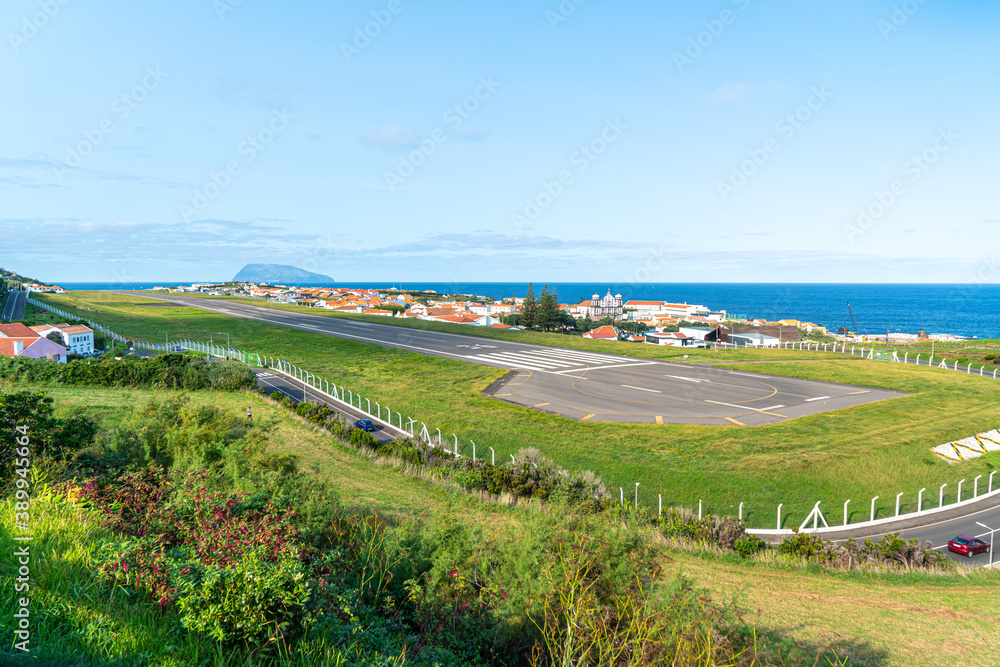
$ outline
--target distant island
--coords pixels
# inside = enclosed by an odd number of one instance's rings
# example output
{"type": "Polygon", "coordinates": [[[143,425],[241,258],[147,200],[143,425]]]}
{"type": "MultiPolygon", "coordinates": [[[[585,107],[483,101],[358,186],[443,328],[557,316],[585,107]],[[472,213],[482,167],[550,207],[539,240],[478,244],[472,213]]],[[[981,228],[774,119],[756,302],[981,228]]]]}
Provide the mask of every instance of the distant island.
{"type": "Polygon", "coordinates": [[[334,279],[328,276],[311,272],[289,265],[267,264],[248,264],[241,269],[234,278],[233,282],[278,283],[335,283],[334,279]]]}

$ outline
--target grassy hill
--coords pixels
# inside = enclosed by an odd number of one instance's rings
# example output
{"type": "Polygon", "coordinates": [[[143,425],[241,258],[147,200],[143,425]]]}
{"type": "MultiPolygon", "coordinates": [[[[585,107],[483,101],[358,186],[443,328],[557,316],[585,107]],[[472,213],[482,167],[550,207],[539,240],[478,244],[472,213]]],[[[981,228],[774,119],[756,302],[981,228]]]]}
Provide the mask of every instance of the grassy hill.
{"type": "MultiPolygon", "coordinates": [[[[994,428],[1000,420],[1000,383],[974,376],[829,354],[779,350],[704,352],[706,357],[718,363],[733,361],[732,367],[907,391],[911,396],[754,428],[707,426],[659,426],[582,423],[515,407],[480,395],[483,390],[503,375],[503,371],[225,316],[139,297],[92,293],[46,297],[59,306],[102,321],[120,333],[144,339],[209,338],[203,330],[230,333],[234,346],[283,358],[421,422],[446,434],[457,433],[468,454],[470,439],[484,452],[491,446],[502,459],[525,446],[535,447],[567,469],[594,469],[610,487],[632,488],[639,481],[641,503],[655,507],[662,493],[665,505],[703,506],[706,513],[734,513],[741,501],[750,526],[771,527],[777,503],[782,503],[786,525],[797,525],[818,500],[826,507],[840,507],[845,500],[881,496],[881,514],[893,510],[895,494],[904,491],[903,512],[914,509],[917,490],[987,474],[1000,463],[997,453],[953,466],[929,453],[932,446],[994,428]],[[737,365],[753,353],[782,363],[737,365]]],[[[857,504],[852,520],[862,520],[865,508],[857,504]]]]}
{"type": "MultiPolygon", "coordinates": [[[[692,665],[776,665],[863,665],[918,664],[929,667],[953,664],[956,655],[984,654],[1000,640],[1000,631],[992,601],[1000,574],[987,572],[947,574],[837,573],[774,556],[751,561],[707,547],[656,547],[651,535],[596,521],[589,528],[610,544],[622,538],[647,543],[645,566],[660,570],[655,590],[667,601],[678,644],[692,665]],[[709,631],[717,648],[744,646],[742,657],[731,660],[702,654],[709,631]],[[942,641],[930,641],[925,632],[930,623],[942,641]]],[[[100,427],[98,452],[114,446],[113,432],[139,423],[131,420],[148,405],[181,397],[191,402],[195,414],[239,415],[251,404],[257,421],[270,431],[267,453],[274,457],[294,456],[308,483],[326,484],[337,495],[337,515],[360,517],[379,511],[392,535],[433,545],[425,576],[428,587],[436,576],[478,567],[502,573],[512,596],[519,577],[511,567],[528,568],[535,558],[553,559],[576,538],[560,529],[563,521],[540,506],[511,507],[481,502],[447,484],[414,477],[336,441],[270,401],[251,394],[54,386],[44,388],[56,401],[58,416],[82,415],[94,419],[100,427]]],[[[253,653],[185,627],[179,608],[163,607],[143,592],[138,581],[121,573],[109,579],[106,559],[120,548],[121,537],[100,515],[63,495],[36,488],[32,516],[33,535],[32,594],[37,664],[82,665],[225,665],[268,664],[267,653],[253,653]]],[[[372,644],[382,647],[381,665],[397,660],[399,648],[389,636],[358,642],[347,634],[335,642],[304,642],[276,657],[280,665],[373,664],[372,644]]],[[[0,545],[10,554],[14,548],[12,497],[1,502],[0,545]]],[[[0,612],[9,619],[14,606],[10,587],[0,594],[0,612]]],[[[11,558],[0,561],[0,575],[9,580],[15,577],[11,558]]],[[[435,654],[411,655],[410,664],[428,664],[435,654]]]]}

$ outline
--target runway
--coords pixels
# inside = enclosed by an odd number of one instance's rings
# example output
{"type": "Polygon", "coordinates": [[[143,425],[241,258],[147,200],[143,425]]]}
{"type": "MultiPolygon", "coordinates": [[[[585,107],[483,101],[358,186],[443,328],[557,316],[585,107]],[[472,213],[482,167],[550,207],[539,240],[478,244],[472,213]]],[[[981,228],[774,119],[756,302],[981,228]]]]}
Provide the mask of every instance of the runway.
{"type": "Polygon", "coordinates": [[[3,306],[2,314],[0,312],[0,320],[11,322],[12,321],[23,320],[25,316],[27,292],[21,291],[10,292],[3,306]]]}
{"type": "Polygon", "coordinates": [[[226,315],[440,357],[512,370],[505,378],[488,390],[489,395],[509,403],[551,413],[575,420],[653,424],[697,424],[755,426],[902,396],[902,392],[745,372],[695,365],[453,334],[266,308],[224,301],[169,295],[140,295],[226,315]]]}

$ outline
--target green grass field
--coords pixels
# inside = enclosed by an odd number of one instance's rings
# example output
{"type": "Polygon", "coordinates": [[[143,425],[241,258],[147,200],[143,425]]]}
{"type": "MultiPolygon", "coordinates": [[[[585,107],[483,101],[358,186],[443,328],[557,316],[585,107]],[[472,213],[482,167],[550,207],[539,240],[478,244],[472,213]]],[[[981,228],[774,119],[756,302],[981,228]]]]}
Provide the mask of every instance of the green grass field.
{"type": "MultiPolygon", "coordinates": [[[[703,426],[648,426],[575,422],[481,397],[481,392],[505,372],[211,313],[197,309],[169,306],[139,297],[88,292],[45,299],[101,322],[124,335],[152,341],[185,338],[225,340],[219,332],[229,332],[234,346],[280,357],[436,428],[459,435],[468,455],[472,439],[481,453],[494,446],[499,459],[523,447],[536,447],[565,468],[595,470],[610,488],[633,489],[640,482],[640,501],[655,507],[660,493],[665,503],[696,508],[701,500],[706,513],[735,513],[741,501],[750,527],[773,527],[777,503],[783,503],[784,526],[797,526],[818,500],[833,519],[846,499],[853,499],[851,521],[867,520],[867,498],[881,496],[880,516],[892,511],[895,495],[904,491],[903,512],[915,509],[917,489],[948,483],[951,491],[960,479],[989,474],[1000,461],[997,453],[953,466],[930,454],[933,446],[997,427],[1000,418],[1000,383],[963,374],[822,353],[775,350],[703,351],[700,360],[732,364],[736,368],[913,392],[911,396],[754,428],[703,426]],[[739,363],[771,360],[783,363],[739,363]]],[[[663,353],[657,347],[636,345],[642,352],[663,353]]],[[[568,336],[547,335],[557,339],[581,342],[568,336]]]]}

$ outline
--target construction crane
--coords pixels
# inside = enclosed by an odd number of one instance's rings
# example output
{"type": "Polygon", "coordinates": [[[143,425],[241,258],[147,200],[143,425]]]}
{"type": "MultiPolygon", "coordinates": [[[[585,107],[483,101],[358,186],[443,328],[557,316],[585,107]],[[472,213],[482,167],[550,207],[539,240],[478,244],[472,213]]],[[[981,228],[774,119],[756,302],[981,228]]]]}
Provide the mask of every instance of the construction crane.
{"type": "MultiPolygon", "coordinates": [[[[854,315],[853,310],[849,301],[847,301],[847,310],[850,321],[850,324],[854,327],[850,330],[852,334],[856,336],[859,335],[859,329],[854,315]]],[[[864,334],[868,334],[867,330],[865,330],[864,334]]]]}

